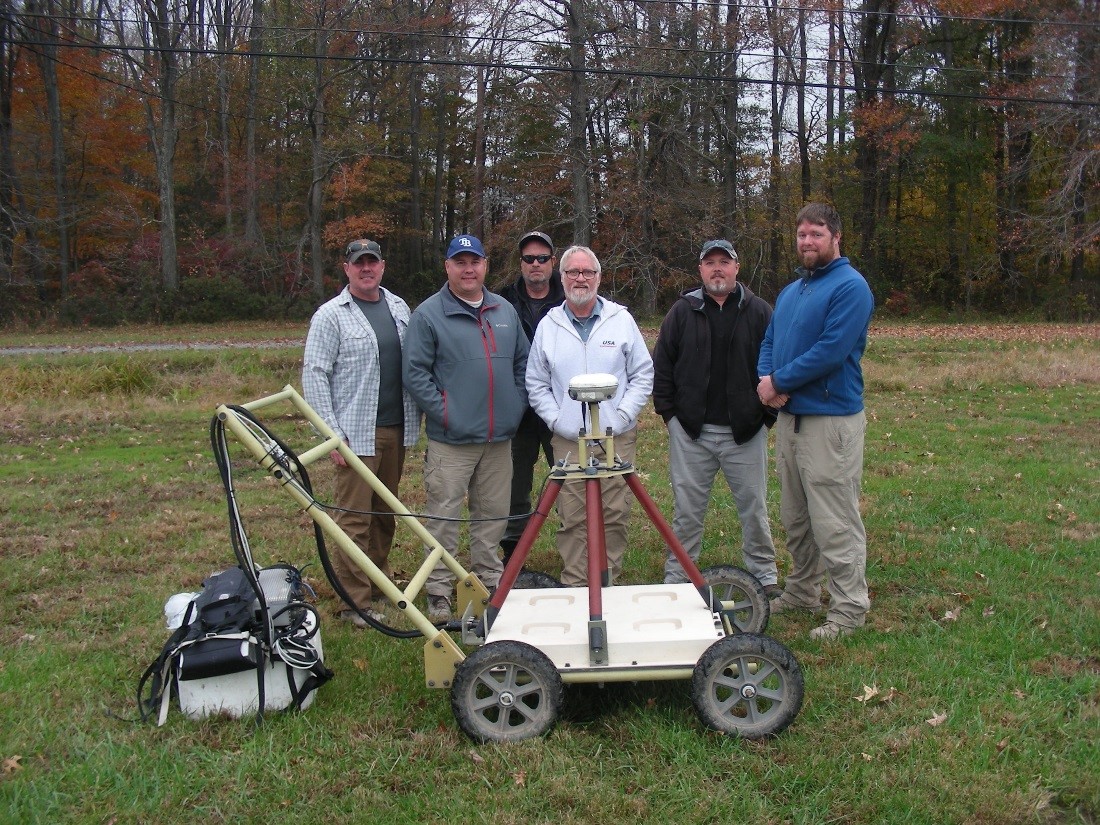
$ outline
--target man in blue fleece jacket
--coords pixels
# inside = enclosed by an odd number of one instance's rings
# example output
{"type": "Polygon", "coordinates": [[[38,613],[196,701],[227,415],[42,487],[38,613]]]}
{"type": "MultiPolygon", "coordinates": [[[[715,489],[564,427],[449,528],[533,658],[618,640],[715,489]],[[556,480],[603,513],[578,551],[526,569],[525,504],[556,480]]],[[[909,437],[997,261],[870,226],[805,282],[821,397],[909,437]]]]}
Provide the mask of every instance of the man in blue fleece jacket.
{"type": "Polygon", "coordinates": [[[865,426],[861,361],[874,302],[864,277],[840,254],[841,220],[833,206],[810,202],[797,214],[796,238],[800,278],[781,291],[760,349],[758,394],[762,403],[780,410],[776,431],[776,464],[781,486],[781,520],[788,534],[787,545],[793,563],[782,594],[771,602],[772,614],[798,609],[821,612],[821,584],[828,576],[829,608],[824,624],[810,632],[811,639],[834,639],[862,626],[870,605],[866,580],[866,534],[859,510],[865,426]]]}

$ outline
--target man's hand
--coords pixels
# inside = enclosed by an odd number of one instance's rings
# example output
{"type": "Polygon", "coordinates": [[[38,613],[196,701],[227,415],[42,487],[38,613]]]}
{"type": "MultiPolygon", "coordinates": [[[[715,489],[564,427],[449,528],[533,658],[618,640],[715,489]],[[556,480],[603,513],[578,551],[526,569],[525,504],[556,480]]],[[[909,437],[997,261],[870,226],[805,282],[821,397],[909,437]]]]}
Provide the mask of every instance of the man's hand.
{"type": "Polygon", "coordinates": [[[758,385],[758,396],[762,404],[771,408],[778,409],[785,405],[789,399],[789,394],[779,392],[775,389],[770,375],[761,378],[758,385]]]}
{"type": "MultiPolygon", "coordinates": [[[[330,452],[330,457],[335,466],[344,467],[348,466],[346,461],[342,455],[337,449],[330,452]]],[[[344,443],[350,447],[349,442],[345,439],[344,443]]]]}

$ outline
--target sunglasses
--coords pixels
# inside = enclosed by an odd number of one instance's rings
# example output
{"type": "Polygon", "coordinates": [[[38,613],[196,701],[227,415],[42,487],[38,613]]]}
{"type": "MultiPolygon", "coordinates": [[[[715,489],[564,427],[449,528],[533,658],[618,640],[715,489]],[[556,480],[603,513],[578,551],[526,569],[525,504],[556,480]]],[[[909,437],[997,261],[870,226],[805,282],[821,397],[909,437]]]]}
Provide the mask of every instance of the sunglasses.
{"type": "Polygon", "coordinates": [[[536,262],[544,264],[551,260],[553,256],[549,254],[541,254],[537,255],[521,255],[521,259],[524,263],[531,264],[536,262]]]}

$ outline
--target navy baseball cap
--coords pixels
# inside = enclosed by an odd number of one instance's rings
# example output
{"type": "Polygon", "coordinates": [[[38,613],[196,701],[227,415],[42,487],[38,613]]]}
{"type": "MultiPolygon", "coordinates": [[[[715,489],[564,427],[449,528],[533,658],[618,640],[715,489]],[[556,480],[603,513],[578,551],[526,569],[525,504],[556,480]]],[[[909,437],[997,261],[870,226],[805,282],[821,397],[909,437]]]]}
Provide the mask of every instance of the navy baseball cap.
{"type": "Polygon", "coordinates": [[[710,252],[716,249],[723,251],[731,258],[736,261],[738,257],[732,245],[729,241],[723,239],[706,241],[703,246],[699,256],[700,261],[710,252]]]}
{"type": "Polygon", "coordinates": [[[446,258],[450,259],[461,253],[472,253],[482,258],[486,257],[481,241],[477,237],[463,234],[456,237],[451,241],[447,251],[446,258]]]}

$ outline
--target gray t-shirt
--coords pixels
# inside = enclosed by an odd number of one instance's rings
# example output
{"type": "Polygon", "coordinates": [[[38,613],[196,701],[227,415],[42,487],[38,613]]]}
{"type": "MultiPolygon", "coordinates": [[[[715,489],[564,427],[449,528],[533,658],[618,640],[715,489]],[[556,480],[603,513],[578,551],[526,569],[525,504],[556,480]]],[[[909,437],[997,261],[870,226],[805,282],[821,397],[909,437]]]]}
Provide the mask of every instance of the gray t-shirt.
{"type": "Polygon", "coordinates": [[[402,426],[404,422],[402,396],[401,359],[401,343],[396,324],[385,300],[369,301],[353,297],[355,302],[374,331],[378,343],[380,374],[380,383],[376,426],[402,426]]]}

